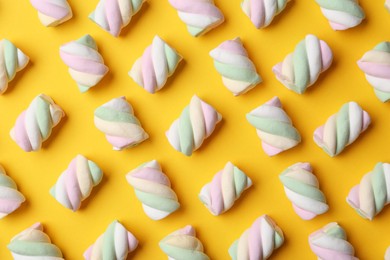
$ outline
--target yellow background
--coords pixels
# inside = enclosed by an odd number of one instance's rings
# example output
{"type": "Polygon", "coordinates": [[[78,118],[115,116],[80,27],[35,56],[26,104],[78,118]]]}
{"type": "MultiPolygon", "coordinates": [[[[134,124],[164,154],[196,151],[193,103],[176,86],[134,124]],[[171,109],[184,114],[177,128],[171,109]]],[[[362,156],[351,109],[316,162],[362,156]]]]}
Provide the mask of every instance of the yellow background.
{"type": "Polygon", "coordinates": [[[360,0],[367,18],[360,26],[346,31],[334,32],[314,1],[295,0],[265,29],[258,31],[240,9],[240,0],[215,2],[227,19],[222,25],[199,38],[191,37],[176,13],[166,0],[149,0],[117,39],[113,37],[89,20],[87,16],[95,8],[97,1],[69,1],[75,16],[71,20],[55,28],[45,28],[38,19],[36,12],[28,1],[4,1],[0,2],[0,38],[8,38],[32,59],[27,68],[17,76],[6,93],[0,97],[0,162],[15,181],[27,200],[18,210],[0,221],[0,259],[12,259],[6,246],[14,235],[38,221],[42,222],[47,233],[63,252],[66,259],[82,259],[82,254],[115,218],[119,220],[140,240],[140,245],[133,255],[135,259],[167,259],[157,244],[163,237],[188,223],[194,225],[207,254],[213,259],[229,259],[227,250],[232,242],[262,214],[269,214],[284,231],[286,240],[284,245],[274,253],[273,259],[315,259],[306,239],[310,233],[333,221],[339,222],[345,229],[360,259],[382,259],[386,248],[390,243],[390,210],[385,208],[372,222],[362,219],[345,201],[348,192],[379,161],[389,161],[390,127],[390,107],[377,99],[355,61],[381,41],[388,40],[390,16],[383,6],[383,1],[360,0]],[[328,42],[334,53],[334,61],[331,67],[306,94],[300,96],[288,90],[278,82],[271,71],[272,66],[283,59],[309,32],[328,42]],[[163,220],[153,221],[146,216],[130,185],[125,181],[125,174],[142,163],[156,158],[170,178],[181,204],[181,209],[163,220]],[[223,121],[202,148],[188,158],[174,150],[165,138],[165,132],[189,102],[194,93],[217,109],[223,116],[223,121]],[[65,111],[67,115],[40,152],[26,153],[11,140],[9,133],[17,117],[38,93],[50,95],[65,111]],[[245,114],[275,96],[279,96],[286,111],[304,139],[299,146],[271,158],[263,152],[254,128],[246,121],[245,114]],[[113,97],[126,96],[150,138],[139,146],[121,152],[113,151],[102,133],[95,128],[93,122],[93,110],[113,97]],[[356,100],[372,117],[372,125],[356,142],[335,158],[330,158],[312,140],[313,131],[346,102],[356,100]],[[264,82],[245,95],[235,97],[224,87],[208,53],[223,41],[240,36],[248,52],[264,82]],[[331,209],[327,213],[309,221],[301,220],[293,211],[291,204],[286,197],[278,176],[285,168],[299,161],[310,161],[331,209]],[[173,46],[185,59],[163,90],[154,95],[148,93],[134,83],[126,73],[157,34],[173,46]],[[74,213],[60,205],[49,193],[49,189],[78,152],[96,162],[104,171],[104,179],[78,212],[74,213]],[[100,84],[84,94],[80,93],[59,56],[59,46],[88,33],[94,37],[110,71],[100,84]],[[218,217],[212,216],[197,198],[198,192],[229,160],[247,173],[255,184],[244,194],[230,211],[218,217]]]}

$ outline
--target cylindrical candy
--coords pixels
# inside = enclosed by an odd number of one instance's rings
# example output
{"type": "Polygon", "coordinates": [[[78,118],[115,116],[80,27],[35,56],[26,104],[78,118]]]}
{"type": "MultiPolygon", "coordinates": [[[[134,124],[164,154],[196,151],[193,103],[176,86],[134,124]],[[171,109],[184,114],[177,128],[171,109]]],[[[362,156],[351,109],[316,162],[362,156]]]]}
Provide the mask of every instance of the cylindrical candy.
{"type": "Polygon", "coordinates": [[[67,1],[68,0],[29,0],[33,6],[38,12],[38,16],[41,22],[45,26],[56,26],[72,18],[72,11],[67,1]]]}
{"type": "Polygon", "coordinates": [[[126,178],[130,185],[134,187],[137,198],[142,202],[142,205],[145,212],[151,219],[156,220],[162,219],[174,212],[180,207],[176,193],[171,188],[171,184],[169,178],[163,173],[159,164],[156,160],[154,160],[143,164],[126,175],[126,178]]]}
{"type": "Polygon", "coordinates": [[[362,133],[367,129],[371,122],[371,119],[368,113],[361,108],[356,102],[348,102],[342,106],[340,110],[335,114],[328,118],[325,124],[317,128],[314,133],[314,140],[317,145],[323,149],[326,153],[332,157],[337,155],[343,151],[345,147],[353,143],[359,136],[362,133]]]}
{"type": "Polygon", "coordinates": [[[152,45],[148,46],[141,57],[136,60],[132,68],[129,72],[129,76],[140,86],[150,93],[154,93],[164,87],[168,77],[172,76],[176,69],[182,58],[175,49],[174,49],[158,36],[156,35],[153,40],[152,45]]]}
{"type": "Polygon", "coordinates": [[[64,111],[57,105],[54,102],[50,97],[43,94],[41,94],[34,98],[34,99],[26,110],[21,113],[17,119],[15,125],[11,130],[10,134],[12,139],[24,150],[27,152],[40,150],[43,142],[48,139],[51,134],[52,130],[61,120],[65,115],[64,111]]]}
{"type": "Polygon", "coordinates": [[[254,87],[262,81],[261,77],[257,74],[256,69],[252,61],[248,58],[248,54],[241,41],[238,37],[234,39],[225,41],[210,52],[210,56],[214,59],[214,65],[218,72],[222,77],[223,84],[236,96],[245,93],[254,87]]]}
{"type": "Polygon", "coordinates": [[[214,176],[212,181],[204,186],[203,187],[200,192],[199,197],[202,202],[210,211],[214,215],[219,215],[227,211],[233,206],[235,201],[240,197],[242,193],[252,185],[252,180],[241,171],[238,167],[234,166],[230,161],[225,166],[223,170],[220,171],[214,176]]]}
{"type": "Polygon", "coordinates": [[[97,45],[95,41],[91,36],[87,34],[79,39],[65,44],[60,47],[60,55],[65,64],[70,68],[68,70],[73,80],[75,80],[81,92],[85,92],[97,84],[98,84],[108,71],[108,67],[104,64],[104,60],[98,51],[97,45]]]}
{"type": "Polygon", "coordinates": [[[255,26],[258,29],[266,27],[271,23],[275,16],[282,12],[285,8],[290,0],[242,0],[241,7],[244,13],[249,17],[251,21],[255,26]]]}
{"type": "Polygon", "coordinates": [[[10,177],[6,175],[4,168],[0,165],[0,219],[10,214],[20,207],[20,206],[25,200],[25,196],[24,198],[23,194],[18,191],[16,183],[10,177]]]}

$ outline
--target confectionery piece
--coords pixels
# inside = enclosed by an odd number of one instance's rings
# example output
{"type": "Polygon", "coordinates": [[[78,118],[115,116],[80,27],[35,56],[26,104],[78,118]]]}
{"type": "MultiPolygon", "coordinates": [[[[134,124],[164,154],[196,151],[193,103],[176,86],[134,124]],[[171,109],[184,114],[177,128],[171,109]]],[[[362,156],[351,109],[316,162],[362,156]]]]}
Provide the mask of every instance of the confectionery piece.
{"type": "Polygon", "coordinates": [[[263,28],[268,26],[272,21],[276,15],[280,14],[285,8],[290,0],[242,0],[241,7],[243,11],[250,19],[257,29],[263,28]]]}
{"type": "Polygon", "coordinates": [[[306,90],[316,82],[321,73],[327,70],[330,66],[333,59],[333,55],[331,50],[327,43],[313,35],[307,35],[296,47],[293,53],[288,54],[284,60],[273,67],[273,72],[278,80],[287,88],[299,94],[303,94],[306,90]]]}
{"type": "Polygon", "coordinates": [[[149,137],[142,127],[138,119],[134,116],[134,112],[132,106],[127,101],[125,97],[118,97],[120,98],[115,98],[99,107],[94,111],[94,123],[97,128],[106,135],[108,142],[112,144],[114,150],[121,150],[138,145],[149,137]]]}
{"type": "Polygon", "coordinates": [[[365,17],[365,14],[363,10],[359,5],[358,0],[315,0],[320,7],[323,14],[329,22],[332,29],[337,30],[345,30],[356,26],[360,24],[365,17]]]}
{"type": "Polygon", "coordinates": [[[386,260],[390,260],[390,246],[389,246],[386,251],[385,254],[384,259],[386,260]]]}
{"type": "Polygon", "coordinates": [[[126,175],[126,178],[130,185],[134,187],[137,198],[142,202],[142,205],[145,212],[151,219],[156,220],[162,219],[174,212],[180,207],[176,193],[171,188],[171,183],[167,176],[163,173],[160,164],[155,160],[143,164],[126,175]]]}
{"type": "Polygon", "coordinates": [[[209,260],[209,257],[204,253],[204,249],[202,244],[200,240],[196,238],[195,230],[192,226],[188,225],[183,228],[176,231],[170,234],[160,241],[159,245],[162,250],[167,255],[169,260],[209,260]]]}
{"type": "Polygon", "coordinates": [[[91,36],[87,34],[79,39],[65,44],[60,47],[60,55],[65,64],[70,68],[68,70],[71,76],[76,82],[81,92],[86,92],[92,87],[99,83],[108,71],[107,67],[104,63],[103,57],[99,54],[97,45],[95,41],[91,36]]]}
{"type": "Polygon", "coordinates": [[[250,178],[243,172],[237,167],[230,162],[228,162],[225,166],[223,170],[220,171],[214,176],[212,181],[204,186],[203,187],[200,192],[199,197],[202,202],[210,211],[214,215],[219,215],[225,212],[231,208],[236,200],[240,197],[244,190],[245,190],[252,186],[252,182],[250,178]]]}
{"type": "Polygon", "coordinates": [[[275,97],[248,113],[246,117],[250,124],[255,127],[258,135],[261,140],[263,149],[267,155],[272,156],[296,146],[296,145],[300,143],[301,139],[299,132],[293,127],[291,120],[282,107],[282,105],[278,97],[275,97]]]}
{"type": "Polygon", "coordinates": [[[356,212],[364,218],[371,220],[378,214],[379,214],[386,205],[390,203],[390,164],[386,163],[378,163],[372,171],[363,176],[361,183],[353,187],[348,195],[347,200],[348,204],[356,210],[356,212]]]}
{"type": "Polygon", "coordinates": [[[122,224],[115,220],[108,227],[104,233],[100,236],[98,238],[93,245],[92,245],[85,251],[84,255],[84,259],[89,260],[121,260],[128,259],[128,255],[136,249],[138,245],[138,241],[132,233],[128,231],[122,224]]]}
{"type": "Polygon", "coordinates": [[[113,36],[118,37],[122,29],[127,26],[130,22],[132,18],[141,8],[145,0],[100,0],[96,8],[89,16],[89,18],[103,29],[108,32],[113,36]]]}
{"type": "MultiPolygon", "coordinates": [[[[388,11],[390,12],[390,0],[386,0],[385,2],[385,6],[388,11]]],[[[390,258],[390,255],[389,256],[390,258]]]]}
{"type": "Polygon", "coordinates": [[[309,220],[328,211],[328,207],[325,196],[319,188],[319,184],[316,176],[312,173],[312,169],[310,163],[296,163],[285,170],[279,177],[284,186],[285,192],[289,200],[292,202],[294,211],[304,220],[309,220]]]}
{"type": "Polygon", "coordinates": [[[224,17],[220,10],[215,6],[213,0],[189,0],[185,1],[181,0],[169,0],[169,2],[178,12],[179,17],[187,26],[188,31],[191,35],[196,37],[206,33],[219,25],[224,21],[224,17]]]}
{"type": "Polygon", "coordinates": [[[338,112],[328,118],[325,124],[317,128],[314,133],[314,140],[317,145],[323,149],[326,153],[332,157],[337,155],[342,152],[345,148],[356,140],[360,134],[366,130],[371,123],[371,119],[368,113],[361,108],[356,102],[349,102],[344,104],[338,112]]]}
{"type": "Polygon", "coordinates": [[[41,22],[45,26],[56,26],[72,18],[72,11],[67,1],[65,0],[29,0],[33,6],[38,12],[38,16],[41,22]]]}
{"type": "Polygon", "coordinates": [[[24,69],[29,62],[29,58],[19,49],[12,43],[6,39],[0,40],[0,94],[4,93],[7,90],[9,82],[14,79],[16,73],[24,69]]]}
{"type": "Polygon", "coordinates": [[[64,260],[61,250],[55,245],[51,243],[51,239],[47,234],[43,232],[43,228],[40,222],[35,224],[13,237],[7,247],[10,250],[14,260],[40,259],[51,260],[64,260]]]}
{"type": "Polygon", "coordinates": [[[269,216],[263,215],[255,220],[251,227],[244,231],[244,233],[233,243],[229,249],[229,254],[233,260],[249,259],[264,260],[269,258],[273,252],[275,250],[282,246],[284,242],[284,238],[282,230],[276,224],[269,216]]]}
{"type": "Polygon", "coordinates": [[[254,87],[262,81],[261,77],[257,74],[256,69],[252,61],[248,58],[248,54],[239,37],[234,39],[225,41],[210,52],[210,56],[214,59],[214,66],[222,77],[223,84],[236,96],[245,93],[254,87]]]}
{"type": "Polygon", "coordinates": [[[64,111],[57,105],[54,102],[50,97],[43,94],[41,94],[35,97],[27,109],[20,114],[16,121],[15,126],[11,129],[10,136],[23,150],[27,152],[40,150],[43,142],[47,140],[51,134],[52,130],[61,120],[65,115],[64,111]]]}
{"type": "Polygon", "coordinates": [[[140,86],[150,93],[154,93],[164,87],[168,77],[172,76],[176,69],[182,58],[175,49],[174,49],[158,36],[156,35],[153,40],[152,45],[148,46],[141,57],[137,59],[132,68],[129,72],[129,76],[140,86]]]}
{"type": "Polygon", "coordinates": [[[355,252],[353,247],[347,240],[347,236],[343,228],[336,223],[337,222],[333,222],[328,224],[321,229],[313,233],[309,237],[309,244],[312,251],[317,255],[318,259],[322,259],[326,260],[335,259],[358,260],[358,258],[354,257],[355,252]]]}
{"type": "Polygon", "coordinates": [[[166,133],[169,142],[176,150],[188,156],[192,155],[192,153],[200,147],[205,139],[211,135],[214,130],[216,125],[222,120],[222,116],[211,106],[195,95],[194,95],[191,100],[190,104],[185,108],[179,118],[174,121],[166,133]]]}
{"type": "Polygon", "coordinates": [[[99,184],[102,180],[103,174],[102,170],[92,161],[81,155],[77,155],[71,162],[68,167],[60,176],[57,181],[55,185],[51,188],[50,193],[55,199],[65,207],[73,211],[77,211],[81,207],[81,202],[87,198],[90,194],[93,188],[99,184]]]}
{"type": "Polygon", "coordinates": [[[25,200],[25,196],[24,198],[23,194],[18,191],[16,183],[10,177],[6,175],[4,168],[0,165],[0,219],[3,218],[13,212],[20,207],[20,206],[25,200]]]}
{"type": "Polygon", "coordinates": [[[366,52],[363,56],[357,63],[359,67],[365,74],[367,80],[373,87],[376,95],[382,102],[386,102],[390,100],[390,42],[382,42],[375,46],[373,50],[366,52]]]}

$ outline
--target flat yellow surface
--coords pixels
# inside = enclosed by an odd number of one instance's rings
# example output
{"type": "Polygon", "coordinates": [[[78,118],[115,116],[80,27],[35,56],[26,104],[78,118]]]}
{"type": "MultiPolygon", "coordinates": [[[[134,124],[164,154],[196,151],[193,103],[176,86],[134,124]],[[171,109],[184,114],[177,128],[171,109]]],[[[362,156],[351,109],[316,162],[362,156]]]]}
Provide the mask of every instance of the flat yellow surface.
{"type": "Polygon", "coordinates": [[[55,28],[45,28],[38,19],[36,11],[27,1],[0,1],[0,38],[8,38],[32,59],[27,68],[17,76],[6,93],[0,97],[0,162],[28,200],[18,210],[0,221],[0,259],[12,259],[6,246],[14,235],[38,221],[42,222],[53,242],[60,247],[66,259],[82,259],[82,254],[115,218],[119,220],[140,240],[140,245],[133,255],[134,259],[167,259],[157,244],[164,236],[188,224],[192,224],[211,259],[229,259],[227,250],[232,242],[262,214],[269,214],[284,231],[286,243],[272,255],[272,259],[316,259],[307,242],[310,233],[333,221],[337,221],[345,230],[360,259],[382,259],[386,248],[390,243],[390,210],[386,209],[371,222],[361,218],[345,201],[348,192],[379,161],[389,161],[390,127],[390,107],[377,99],[355,61],[381,41],[388,40],[390,16],[383,6],[383,1],[360,0],[367,17],[361,25],[348,31],[334,32],[314,1],[294,1],[267,29],[257,30],[241,10],[239,0],[227,1],[215,0],[226,19],[222,25],[199,38],[191,37],[176,13],[166,0],[149,0],[118,39],[113,37],[89,20],[87,16],[95,8],[97,1],[69,1],[75,15],[71,20],[55,28]],[[328,42],[334,53],[334,61],[331,67],[305,95],[294,94],[279,83],[271,71],[272,66],[283,59],[309,32],[328,42]],[[181,204],[181,209],[163,220],[153,221],[146,216],[130,185],[126,182],[125,174],[142,163],[156,158],[170,178],[181,204]],[[172,149],[165,136],[165,132],[189,102],[194,93],[217,109],[223,116],[223,121],[202,148],[188,158],[172,149]],[[26,153],[11,140],[9,133],[17,117],[38,93],[44,93],[52,97],[65,111],[67,115],[40,152],[26,153]],[[245,114],[275,96],[279,96],[287,112],[302,135],[303,141],[299,146],[271,158],[264,154],[254,128],[246,121],[245,114]],[[122,151],[113,151],[102,133],[95,128],[93,121],[94,109],[113,98],[125,95],[151,138],[137,147],[122,151]],[[357,101],[372,117],[373,124],[356,142],[335,158],[331,158],[315,145],[311,137],[315,128],[322,124],[346,102],[357,101]],[[240,36],[248,52],[264,82],[243,96],[235,97],[224,87],[208,53],[223,41],[240,36]],[[301,220],[293,211],[291,204],[286,197],[278,176],[286,167],[301,161],[310,161],[331,209],[327,213],[309,221],[301,220]],[[185,60],[163,90],[154,95],[148,93],[134,83],[127,73],[136,60],[157,34],[178,50],[185,60]],[[96,162],[104,170],[104,179],[78,212],[74,213],[60,205],[49,193],[50,188],[75,156],[80,153],[96,162]],[[99,85],[84,94],[80,93],[59,56],[59,46],[88,33],[94,37],[110,72],[99,85]],[[250,176],[254,184],[227,213],[217,217],[211,215],[198,199],[199,190],[230,160],[250,176]]]}

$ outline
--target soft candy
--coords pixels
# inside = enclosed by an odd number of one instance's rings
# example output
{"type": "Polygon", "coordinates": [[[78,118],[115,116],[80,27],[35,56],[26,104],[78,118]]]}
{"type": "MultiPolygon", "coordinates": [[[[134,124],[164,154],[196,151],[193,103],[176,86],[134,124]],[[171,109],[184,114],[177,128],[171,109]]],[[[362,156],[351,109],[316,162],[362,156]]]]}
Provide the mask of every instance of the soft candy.
{"type": "Polygon", "coordinates": [[[263,149],[267,155],[272,156],[294,147],[301,142],[301,138],[299,132],[293,127],[291,120],[282,107],[282,105],[278,97],[275,97],[248,113],[246,117],[250,124],[256,128],[257,134],[261,140],[263,149]]]}
{"type": "Polygon", "coordinates": [[[236,96],[245,93],[254,87],[262,81],[261,77],[257,74],[256,69],[252,61],[248,58],[248,54],[239,37],[234,39],[225,41],[210,52],[210,56],[214,59],[214,66],[222,77],[223,84],[236,96]]]}
{"type": "Polygon", "coordinates": [[[276,15],[280,14],[285,8],[290,0],[242,0],[241,7],[243,11],[250,19],[257,29],[263,28],[268,26],[272,21],[276,15]]]}
{"type": "Polygon", "coordinates": [[[100,183],[103,177],[103,173],[101,169],[92,161],[81,155],[77,155],[71,162],[68,167],[60,176],[57,181],[55,185],[51,188],[50,193],[57,201],[65,207],[73,211],[77,211],[81,207],[81,202],[87,198],[91,193],[92,189],[100,183]]]}
{"type": "Polygon", "coordinates": [[[373,87],[376,95],[382,102],[386,102],[390,100],[390,42],[382,42],[375,46],[373,50],[366,52],[363,56],[357,63],[359,67],[365,74],[367,80],[373,87]]]}
{"type": "Polygon", "coordinates": [[[157,161],[154,160],[143,164],[126,175],[126,178],[130,185],[134,187],[137,198],[141,201],[144,210],[148,217],[154,220],[161,220],[177,210],[180,206],[175,192],[171,188],[171,184],[169,179],[162,171],[161,167],[157,161]]]}
{"type": "Polygon", "coordinates": [[[166,134],[169,142],[176,150],[188,156],[189,156],[202,145],[203,141],[212,134],[217,124],[222,120],[222,116],[211,106],[195,95],[194,95],[191,100],[190,104],[185,108],[179,118],[173,122],[166,134]]]}
{"type": "Polygon", "coordinates": [[[145,0],[100,0],[96,8],[89,16],[89,18],[103,29],[108,32],[113,36],[118,37],[122,29],[127,26],[130,22],[132,18],[141,8],[145,0]]]}
{"type": "Polygon", "coordinates": [[[38,16],[41,22],[45,26],[56,26],[72,18],[72,11],[67,1],[68,0],[29,0],[33,6],[38,12],[38,16]]]}
{"type": "Polygon", "coordinates": [[[7,246],[9,250],[10,250],[14,260],[44,260],[64,260],[61,250],[55,245],[51,243],[51,239],[47,234],[43,232],[43,228],[41,223],[36,223],[29,228],[23,231],[11,239],[11,241],[7,246]]]}
{"type": "Polygon", "coordinates": [[[89,35],[85,35],[79,39],[65,44],[60,47],[60,55],[65,64],[70,68],[68,70],[73,80],[75,80],[81,92],[86,92],[92,87],[99,83],[108,71],[107,67],[104,63],[103,57],[99,54],[97,45],[94,39],[89,35]]]}
{"type": "Polygon", "coordinates": [[[40,150],[43,142],[47,140],[51,134],[52,130],[61,120],[65,115],[64,111],[57,105],[54,102],[50,97],[43,94],[41,94],[35,97],[27,109],[20,114],[16,121],[15,126],[11,129],[10,136],[21,148],[27,152],[40,150]]]}
{"type": "Polygon", "coordinates": [[[312,173],[312,169],[310,163],[296,163],[285,170],[279,177],[284,186],[285,193],[290,201],[292,202],[294,211],[304,220],[309,220],[328,211],[328,207],[325,196],[319,188],[319,184],[316,176],[312,173]]]}
{"type": "Polygon", "coordinates": [[[176,231],[167,236],[162,240],[160,241],[159,245],[162,250],[167,255],[169,260],[209,260],[209,257],[204,253],[204,249],[202,244],[200,240],[196,236],[195,230],[192,226],[188,225],[183,228],[176,231]]]}
{"type": "Polygon", "coordinates": [[[276,224],[269,216],[264,215],[255,220],[251,227],[244,231],[244,233],[231,245],[229,249],[229,253],[232,259],[235,260],[249,259],[250,260],[262,260],[268,259],[275,250],[282,246],[284,242],[284,238],[282,230],[276,224]]]}
{"type": "Polygon", "coordinates": [[[116,220],[111,223],[103,234],[99,236],[95,243],[88,248],[83,255],[86,260],[120,260],[127,259],[129,254],[135,250],[138,245],[138,241],[133,234],[126,229],[122,224],[116,220]]]}
{"type": "Polygon", "coordinates": [[[252,186],[252,182],[250,178],[243,172],[237,167],[230,162],[228,162],[225,166],[223,170],[219,171],[213,178],[211,182],[206,184],[200,191],[199,197],[202,202],[210,211],[214,215],[219,215],[225,212],[231,208],[236,200],[240,197],[245,190],[252,186]]]}
{"type": "Polygon", "coordinates": [[[187,1],[179,0],[169,0],[169,2],[178,12],[179,17],[187,26],[188,31],[191,35],[196,37],[201,35],[220,25],[224,21],[224,17],[220,10],[214,5],[213,0],[185,0],[187,1]]]}
{"type": "Polygon", "coordinates": [[[329,117],[325,124],[317,128],[314,133],[314,140],[317,145],[323,149],[326,153],[332,157],[337,155],[343,151],[345,147],[353,143],[359,136],[362,133],[367,129],[371,122],[369,114],[365,111],[355,102],[348,102],[342,106],[339,112],[329,117]]]}
{"type": "Polygon", "coordinates": [[[317,255],[318,259],[325,259],[323,260],[333,259],[358,260],[358,258],[354,257],[355,252],[353,247],[347,240],[347,236],[343,228],[336,223],[337,222],[333,222],[328,224],[321,229],[313,233],[309,237],[309,244],[312,251],[317,255]]]}
{"type": "Polygon", "coordinates": [[[175,49],[174,49],[158,36],[156,35],[153,40],[152,45],[148,46],[141,57],[137,59],[132,68],[129,72],[129,76],[140,86],[150,93],[154,93],[164,87],[168,77],[172,76],[176,69],[182,58],[175,49]]]}
{"type": "Polygon", "coordinates": [[[23,194],[18,191],[16,183],[10,177],[6,175],[4,168],[0,165],[0,219],[10,214],[20,207],[20,206],[25,200],[25,196],[24,198],[23,194]]]}
{"type": "Polygon", "coordinates": [[[319,39],[314,35],[307,35],[296,47],[293,53],[288,54],[284,60],[273,67],[273,72],[278,80],[287,88],[299,94],[303,94],[306,90],[316,82],[320,74],[329,68],[333,59],[333,55],[331,50],[327,43],[319,39]]]}
{"type": "Polygon", "coordinates": [[[94,123],[97,128],[106,135],[108,142],[112,144],[114,150],[121,150],[135,146],[146,140],[149,136],[142,127],[139,121],[135,116],[132,106],[127,102],[125,97],[118,97],[120,98],[115,98],[97,108],[94,113],[94,123]]]}

